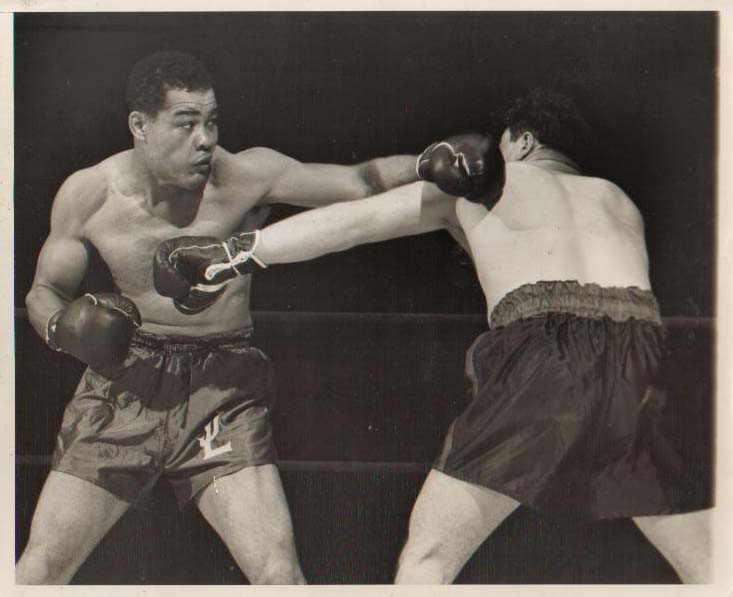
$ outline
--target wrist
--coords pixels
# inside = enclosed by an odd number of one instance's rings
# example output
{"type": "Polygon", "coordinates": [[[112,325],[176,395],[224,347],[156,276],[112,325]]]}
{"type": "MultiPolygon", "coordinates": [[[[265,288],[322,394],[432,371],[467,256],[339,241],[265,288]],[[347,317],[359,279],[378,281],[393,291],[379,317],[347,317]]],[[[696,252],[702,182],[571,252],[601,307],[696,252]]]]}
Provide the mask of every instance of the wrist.
{"type": "Polygon", "coordinates": [[[255,254],[260,238],[260,230],[254,230],[256,231],[244,232],[229,238],[221,243],[227,257],[227,262],[210,266],[207,270],[206,274],[207,278],[214,279],[221,270],[231,270],[237,275],[243,275],[252,273],[253,269],[251,262],[263,269],[268,266],[255,254]]]}
{"type": "Polygon", "coordinates": [[[60,308],[48,318],[45,328],[45,335],[44,339],[47,345],[53,350],[58,352],[62,350],[55,340],[55,336],[58,323],[64,308],[60,308]]]}

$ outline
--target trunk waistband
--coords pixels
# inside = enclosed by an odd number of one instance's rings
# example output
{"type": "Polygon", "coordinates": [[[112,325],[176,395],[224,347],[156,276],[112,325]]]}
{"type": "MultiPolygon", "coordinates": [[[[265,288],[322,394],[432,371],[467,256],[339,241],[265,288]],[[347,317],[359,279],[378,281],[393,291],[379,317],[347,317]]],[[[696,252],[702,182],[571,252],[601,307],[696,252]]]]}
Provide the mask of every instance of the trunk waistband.
{"type": "Polygon", "coordinates": [[[522,285],[506,294],[495,307],[490,316],[490,328],[503,327],[517,320],[554,312],[566,313],[586,318],[598,318],[607,317],[620,322],[633,318],[657,323],[661,325],[661,317],[658,303],[652,292],[635,287],[603,287],[596,284],[581,284],[576,281],[541,281],[535,283],[522,285]]]}
{"type": "Polygon", "coordinates": [[[222,349],[250,346],[254,335],[253,325],[238,329],[199,336],[155,334],[138,329],[134,332],[131,342],[132,346],[140,346],[168,352],[188,352],[205,350],[222,349]]]}

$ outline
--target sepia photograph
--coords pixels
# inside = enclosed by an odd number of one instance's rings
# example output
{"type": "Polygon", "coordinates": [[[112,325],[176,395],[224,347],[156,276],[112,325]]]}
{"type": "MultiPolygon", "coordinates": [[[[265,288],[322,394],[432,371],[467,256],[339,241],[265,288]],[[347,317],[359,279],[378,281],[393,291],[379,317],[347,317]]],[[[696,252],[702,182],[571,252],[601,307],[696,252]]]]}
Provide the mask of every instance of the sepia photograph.
{"type": "Polygon", "coordinates": [[[719,381],[719,226],[721,17],[717,10],[619,11],[508,10],[423,11],[17,12],[12,17],[12,69],[13,356],[14,497],[14,579],[15,586],[38,585],[468,585],[709,585],[713,583],[719,416],[729,414],[727,387],[719,381]]]}

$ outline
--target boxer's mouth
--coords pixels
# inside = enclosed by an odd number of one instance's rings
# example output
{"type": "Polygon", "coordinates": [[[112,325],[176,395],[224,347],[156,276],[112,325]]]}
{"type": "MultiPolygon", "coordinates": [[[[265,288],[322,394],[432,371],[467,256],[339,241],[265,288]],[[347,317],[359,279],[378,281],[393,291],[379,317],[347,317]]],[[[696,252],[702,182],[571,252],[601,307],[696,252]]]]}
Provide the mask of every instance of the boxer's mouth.
{"type": "Polygon", "coordinates": [[[197,170],[203,171],[207,171],[211,168],[212,156],[208,156],[197,160],[193,163],[193,167],[197,170]]]}

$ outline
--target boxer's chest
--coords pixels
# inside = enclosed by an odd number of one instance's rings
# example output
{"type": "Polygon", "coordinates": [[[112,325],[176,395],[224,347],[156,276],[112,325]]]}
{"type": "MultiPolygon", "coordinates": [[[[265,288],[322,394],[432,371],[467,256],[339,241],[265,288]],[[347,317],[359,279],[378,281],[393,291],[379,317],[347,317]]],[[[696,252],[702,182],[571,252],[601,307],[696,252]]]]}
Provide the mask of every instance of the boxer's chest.
{"type": "Polygon", "coordinates": [[[217,201],[215,197],[205,198],[191,218],[183,218],[184,226],[180,220],[176,225],[164,217],[155,214],[144,208],[141,201],[130,198],[115,197],[114,200],[107,201],[88,223],[87,235],[109,268],[118,287],[124,291],[139,292],[152,288],[152,269],[155,253],[161,242],[179,236],[211,236],[222,239],[246,227],[249,206],[244,202],[238,205],[217,201]]]}

